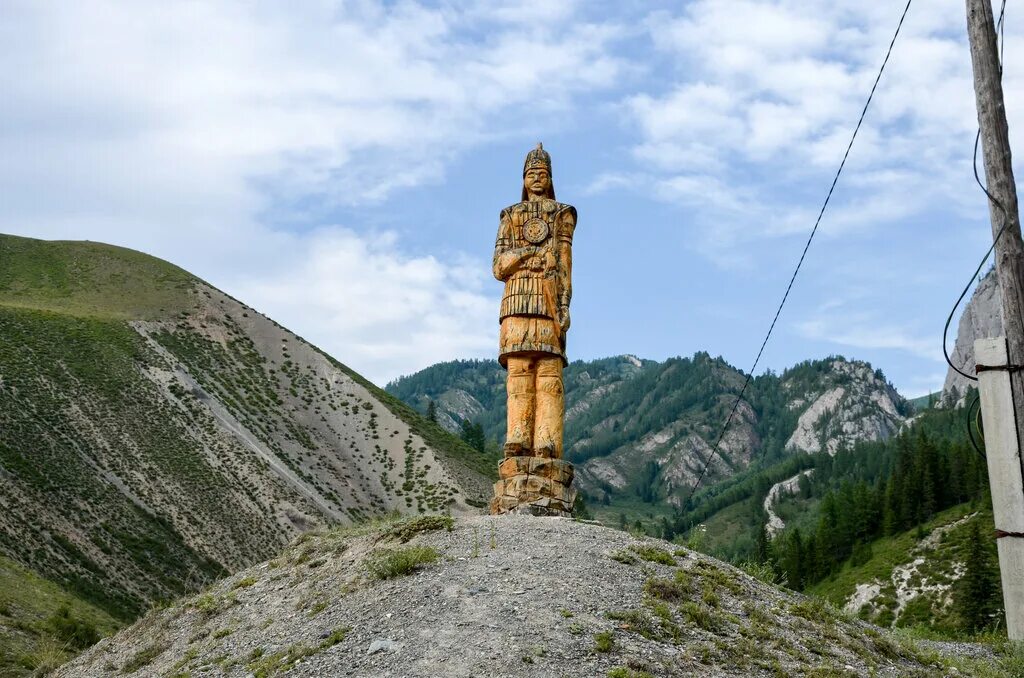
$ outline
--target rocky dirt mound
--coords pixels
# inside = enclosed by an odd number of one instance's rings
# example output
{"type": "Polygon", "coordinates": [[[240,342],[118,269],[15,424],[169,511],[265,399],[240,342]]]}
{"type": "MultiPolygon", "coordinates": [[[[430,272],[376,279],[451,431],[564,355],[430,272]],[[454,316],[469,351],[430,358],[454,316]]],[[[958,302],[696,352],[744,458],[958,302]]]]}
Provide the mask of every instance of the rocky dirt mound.
{"type": "MultiPolygon", "coordinates": [[[[864,675],[894,676],[973,675],[983,667],[962,663],[956,666],[809,598],[770,586],[712,558],[663,542],[566,519],[507,516],[458,519],[435,516],[301,537],[279,557],[223,580],[205,593],[153,612],[133,626],[102,642],[56,673],[60,676],[306,676],[570,676],[574,677],[864,675]]],[[[1003,675],[998,668],[987,666],[985,675],[1003,675]]]]}

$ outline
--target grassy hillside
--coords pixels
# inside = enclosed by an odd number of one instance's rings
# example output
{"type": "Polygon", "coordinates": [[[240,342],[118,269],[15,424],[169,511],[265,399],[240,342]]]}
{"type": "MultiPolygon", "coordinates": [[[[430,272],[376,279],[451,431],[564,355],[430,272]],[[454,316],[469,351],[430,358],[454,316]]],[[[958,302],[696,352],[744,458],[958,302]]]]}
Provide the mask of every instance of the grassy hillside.
{"type": "Polygon", "coordinates": [[[65,661],[77,651],[108,635],[118,628],[119,622],[104,611],[79,599],[23,567],[0,556],[0,676],[18,676],[34,670],[45,670],[65,661]]]}
{"type": "Polygon", "coordinates": [[[195,306],[189,293],[197,279],[182,269],[151,256],[121,247],[91,242],[45,241],[0,234],[0,305],[46,310],[69,314],[128,319],[153,319],[170,317],[195,306]]]}
{"type": "Polygon", "coordinates": [[[171,264],[131,250],[92,243],[48,242],[0,235],[0,508],[0,555],[46,578],[119,620],[131,620],[151,604],[195,589],[214,578],[272,555],[300,532],[335,523],[352,523],[391,513],[470,512],[487,500],[496,464],[283,327],[171,264]]]}

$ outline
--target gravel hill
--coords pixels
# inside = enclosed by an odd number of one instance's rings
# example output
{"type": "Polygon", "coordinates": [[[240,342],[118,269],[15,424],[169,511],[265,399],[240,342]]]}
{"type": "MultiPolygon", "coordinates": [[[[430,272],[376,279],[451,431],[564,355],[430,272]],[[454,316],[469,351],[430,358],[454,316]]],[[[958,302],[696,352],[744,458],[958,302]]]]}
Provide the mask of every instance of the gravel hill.
{"type": "Polygon", "coordinates": [[[55,674],[64,678],[112,676],[395,676],[622,677],[665,676],[866,676],[1011,675],[1009,664],[974,646],[925,648],[848,617],[825,604],[761,582],[732,567],[679,546],[572,520],[513,516],[450,519],[438,516],[302,536],[278,557],[221,581],[204,593],[152,612],[133,626],[101,642],[55,674]],[[957,656],[980,653],[980,660],[957,656]]]}

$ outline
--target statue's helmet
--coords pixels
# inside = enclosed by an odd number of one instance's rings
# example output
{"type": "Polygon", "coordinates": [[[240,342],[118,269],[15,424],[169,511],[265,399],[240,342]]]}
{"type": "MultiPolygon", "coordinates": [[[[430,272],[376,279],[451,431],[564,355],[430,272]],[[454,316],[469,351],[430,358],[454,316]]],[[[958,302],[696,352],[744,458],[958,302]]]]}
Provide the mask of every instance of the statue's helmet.
{"type": "MultiPolygon", "coordinates": [[[[555,199],[552,170],[551,158],[548,152],[544,150],[541,142],[538,142],[537,147],[528,153],[524,162],[523,173],[524,179],[528,170],[536,168],[542,168],[547,170],[549,178],[549,184],[547,193],[544,197],[555,199]]],[[[524,184],[522,191],[522,200],[525,201],[528,197],[528,192],[524,184]]]]}

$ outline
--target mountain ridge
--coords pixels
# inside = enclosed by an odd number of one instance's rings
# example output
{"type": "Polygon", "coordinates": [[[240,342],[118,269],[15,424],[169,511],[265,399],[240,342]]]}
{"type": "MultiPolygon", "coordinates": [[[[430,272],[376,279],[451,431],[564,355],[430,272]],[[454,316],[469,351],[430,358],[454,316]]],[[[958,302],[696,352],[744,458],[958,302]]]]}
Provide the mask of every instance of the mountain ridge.
{"type": "MultiPolygon", "coordinates": [[[[576,464],[578,483],[592,505],[634,494],[649,505],[655,498],[679,506],[712,454],[712,449],[745,378],[742,372],[703,351],[690,358],[672,358],[660,363],[627,355],[590,361],[574,361],[565,370],[566,410],[566,457],[576,464]]],[[[835,451],[863,440],[883,440],[899,430],[912,410],[879,370],[861,361],[849,361],[840,356],[797,364],[779,375],[769,372],[753,379],[731,425],[709,465],[706,477],[708,485],[732,476],[756,463],[773,463],[793,454],[835,451]]],[[[479,423],[493,447],[504,435],[504,373],[494,361],[453,361],[439,364],[389,383],[386,390],[424,412],[432,402],[437,421],[450,430],[458,431],[463,421],[479,423]]]]}

